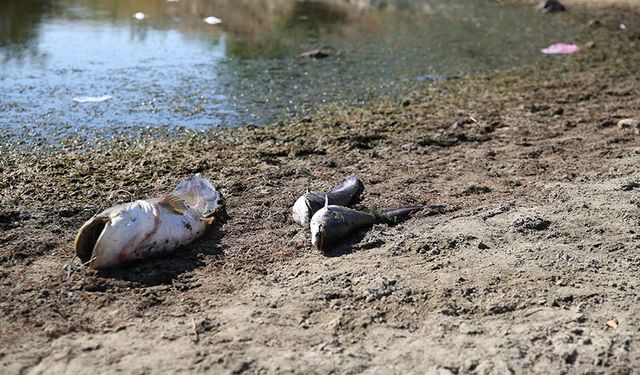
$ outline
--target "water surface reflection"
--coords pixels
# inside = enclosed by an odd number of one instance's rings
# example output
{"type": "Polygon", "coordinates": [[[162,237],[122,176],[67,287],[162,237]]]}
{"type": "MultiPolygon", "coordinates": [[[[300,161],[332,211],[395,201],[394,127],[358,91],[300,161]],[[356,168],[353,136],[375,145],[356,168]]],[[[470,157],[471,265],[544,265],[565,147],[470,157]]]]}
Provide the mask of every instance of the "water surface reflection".
{"type": "Polygon", "coordinates": [[[401,0],[391,1],[334,0],[318,1],[280,0],[131,0],[63,0],[54,2],[41,0],[3,0],[0,5],[0,128],[5,130],[63,134],[97,128],[112,129],[133,126],[182,126],[199,129],[279,121],[289,116],[305,114],[319,104],[336,101],[356,105],[387,97],[393,98],[429,83],[424,77],[443,76],[505,68],[539,59],[538,48],[550,42],[569,39],[573,32],[573,22],[568,16],[542,17],[529,8],[502,5],[498,2],[486,0],[401,0]],[[339,52],[324,60],[300,59],[300,52],[325,45],[332,46],[339,52]],[[74,103],[73,96],[97,96],[108,95],[113,98],[103,103],[74,103]],[[203,21],[209,15],[222,19],[222,24],[210,25],[203,21]],[[139,11],[145,18],[139,21],[133,15],[139,11]]]}

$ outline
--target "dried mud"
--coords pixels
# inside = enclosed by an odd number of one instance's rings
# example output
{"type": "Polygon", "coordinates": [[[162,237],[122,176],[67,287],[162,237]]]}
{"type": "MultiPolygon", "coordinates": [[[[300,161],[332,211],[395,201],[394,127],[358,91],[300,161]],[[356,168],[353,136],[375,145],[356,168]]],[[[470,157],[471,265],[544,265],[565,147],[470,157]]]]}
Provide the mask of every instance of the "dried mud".
{"type": "Polygon", "coordinates": [[[640,143],[637,129],[616,126],[620,119],[640,117],[639,15],[607,9],[597,13],[602,26],[585,29],[577,38],[597,44],[576,56],[550,57],[545,65],[433,84],[396,105],[377,105],[362,109],[326,107],[316,116],[285,124],[164,137],[123,138],[91,148],[78,141],[54,150],[36,146],[5,149],[0,157],[0,368],[2,373],[167,372],[240,373],[524,373],[633,373],[640,362],[639,333],[640,208],[640,143]],[[93,272],[73,258],[72,242],[77,228],[95,213],[117,202],[163,194],[188,173],[197,171],[212,179],[225,195],[230,217],[198,242],[173,254],[112,271],[93,272]],[[307,187],[323,190],[350,173],[357,173],[367,187],[361,204],[380,208],[421,203],[445,203],[452,208],[444,213],[424,212],[397,226],[378,225],[351,238],[325,256],[311,249],[308,233],[291,222],[290,206],[307,187]],[[622,16],[628,24],[626,31],[615,29],[622,16]]]}

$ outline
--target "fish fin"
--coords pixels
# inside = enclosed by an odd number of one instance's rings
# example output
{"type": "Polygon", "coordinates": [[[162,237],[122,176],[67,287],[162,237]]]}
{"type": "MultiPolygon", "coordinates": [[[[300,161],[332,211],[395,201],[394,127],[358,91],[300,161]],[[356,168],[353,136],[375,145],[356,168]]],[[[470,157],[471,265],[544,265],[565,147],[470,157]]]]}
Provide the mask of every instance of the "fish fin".
{"type": "Polygon", "coordinates": [[[408,206],[394,209],[390,209],[380,212],[381,217],[386,218],[386,222],[389,224],[396,224],[406,219],[414,213],[422,210],[429,207],[427,206],[408,206]]]}
{"type": "Polygon", "coordinates": [[[213,216],[209,217],[206,217],[202,219],[202,221],[209,225],[213,224],[215,222],[216,218],[213,216]]]}
{"type": "Polygon", "coordinates": [[[158,203],[162,206],[172,211],[177,214],[184,214],[189,210],[185,203],[183,198],[175,194],[168,194],[161,199],[158,203]]]}
{"type": "Polygon", "coordinates": [[[327,208],[329,204],[328,201],[328,195],[329,194],[325,195],[325,206],[323,207],[327,208]]]}
{"type": "Polygon", "coordinates": [[[217,212],[222,207],[224,207],[224,200],[221,194],[216,189],[214,185],[210,181],[199,174],[195,174],[181,181],[171,193],[172,194],[180,196],[187,207],[204,217],[210,216],[217,212]]]}

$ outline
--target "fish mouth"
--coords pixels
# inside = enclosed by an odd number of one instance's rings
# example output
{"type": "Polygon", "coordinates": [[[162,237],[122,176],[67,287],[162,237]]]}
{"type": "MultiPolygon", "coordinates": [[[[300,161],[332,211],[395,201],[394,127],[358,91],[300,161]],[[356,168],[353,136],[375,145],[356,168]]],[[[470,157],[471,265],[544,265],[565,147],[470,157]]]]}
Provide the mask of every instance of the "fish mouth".
{"type": "Polygon", "coordinates": [[[315,247],[319,250],[324,252],[325,250],[325,238],[324,227],[320,226],[318,231],[316,234],[315,247]]]}
{"type": "Polygon", "coordinates": [[[293,207],[293,221],[305,227],[309,227],[310,220],[312,215],[312,209],[309,200],[305,196],[301,196],[295,203],[293,207]]]}
{"type": "Polygon", "coordinates": [[[94,256],[94,252],[97,242],[105,227],[111,220],[107,217],[95,217],[88,222],[81,228],[76,237],[74,245],[76,251],[76,255],[80,258],[83,263],[91,262],[94,256]]]}

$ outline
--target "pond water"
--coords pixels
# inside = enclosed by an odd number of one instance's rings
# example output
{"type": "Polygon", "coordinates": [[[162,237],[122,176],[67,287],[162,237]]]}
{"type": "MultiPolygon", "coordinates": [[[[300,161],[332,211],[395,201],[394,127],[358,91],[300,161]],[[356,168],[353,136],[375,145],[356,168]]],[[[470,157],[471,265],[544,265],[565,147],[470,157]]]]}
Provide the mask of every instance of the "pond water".
{"type": "Polygon", "coordinates": [[[309,114],[319,105],[338,102],[356,106],[379,100],[395,100],[438,79],[517,66],[542,60],[539,49],[553,42],[570,41],[578,25],[568,14],[543,15],[528,7],[509,5],[493,0],[344,0],[322,1],[279,0],[59,0],[3,0],[0,4],[0,131],[27,136],[53,138],[70,134],[95,131],[107,132],[125,128],[165,126],[197,129],[271,123],[309,114]],[[300,58],[302,52],[328,45],[336,51],[324,59],[300,58]],[[103,97],[99,102],[78,102],[79,97],[103,97]],[[219,18],[222,23],[208,24],[204,19],[213,16],[219,18]]]}

